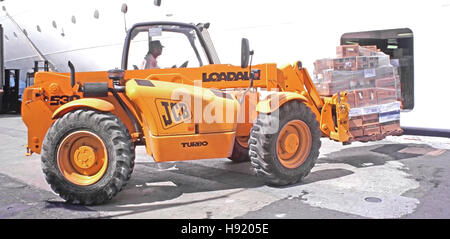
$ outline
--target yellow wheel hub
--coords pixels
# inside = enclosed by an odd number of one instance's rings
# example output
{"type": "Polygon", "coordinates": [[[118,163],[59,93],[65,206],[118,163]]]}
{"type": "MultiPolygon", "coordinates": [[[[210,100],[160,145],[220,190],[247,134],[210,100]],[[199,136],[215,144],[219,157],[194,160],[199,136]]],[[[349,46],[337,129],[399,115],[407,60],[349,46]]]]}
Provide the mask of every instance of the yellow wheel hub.
{"type": "Polygon", "coordinates": [[[62,140],[57,153],[57,161],[59,170],[66,179],[72,183],[77,185],[84,186],[92,185],[100,180],[106,172],[108,162],[108,158],[106,148],[102,140],[96,135],[88,131],[78,131],[68,135],[62,140]]]}
{"type": "Polygon", "coordinates": [[[92,147],[86,146],[82,146],[76,150],[74,156],[74,162],[77,167],[85,169],[92,167],[96,161],[96,158],[95,153],[92,147]]]}
{"type": "Polygon", "coordinates": [[[284,167],[292,169],[299,167],[308,157],[312,146],[312,138],[310,130],[307,124],[300,120],[292,120],[285,125],[280,131],[277,141],[276,145],[277,149],[277,155],[280,162],[284,167]]]}

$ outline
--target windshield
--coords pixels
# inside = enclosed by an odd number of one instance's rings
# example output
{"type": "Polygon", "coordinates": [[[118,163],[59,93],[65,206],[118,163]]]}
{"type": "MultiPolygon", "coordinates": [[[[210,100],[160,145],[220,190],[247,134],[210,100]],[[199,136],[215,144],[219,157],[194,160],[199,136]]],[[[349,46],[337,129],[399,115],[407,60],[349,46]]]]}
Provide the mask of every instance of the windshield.
{"type": "Polygon", "coordinates": [[[130,36],[131,38],[128,55],[128,69],[140,69],[163,68],[195,67],[199,67],[209,63],[207,55],[203,48],[195,28],[187,26],[171,25],[148,25],[134,28],[130,36]]]}

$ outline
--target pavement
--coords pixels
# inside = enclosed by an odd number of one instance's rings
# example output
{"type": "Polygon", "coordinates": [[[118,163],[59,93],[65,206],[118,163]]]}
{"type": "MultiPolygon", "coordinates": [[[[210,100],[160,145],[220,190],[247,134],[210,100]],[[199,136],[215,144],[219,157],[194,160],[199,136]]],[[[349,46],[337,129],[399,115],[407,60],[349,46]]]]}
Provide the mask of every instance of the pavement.
{"type": "Polygon", "coordinates": [[[424,137],[410,135],[390,136],[381,141],[365,143],[356,142],[346,146],[323,137],[319,158],[311,173],[300,183],[284,187],[271,187],[264,184],[253,172],[249,162],[233,163],[227,159],[212,159],[177,162],[155,163],[151,157],[146,155],[144,146],[138,146],[135,168],[128,185],[114,198],[106,204],[97,206],[78,206],[65,203],[59,196],[54,193],[46,182],[41,168],[39,155],[25,156],[25,147],[27,139],[27,130],[19,115],[0,115],[0,218],[129,218],[196,219],[210,218],[289,219],[293,218],[322,219],[399,218],[403,219],[442,218],[450,218],[450,138],[424,137]]]}

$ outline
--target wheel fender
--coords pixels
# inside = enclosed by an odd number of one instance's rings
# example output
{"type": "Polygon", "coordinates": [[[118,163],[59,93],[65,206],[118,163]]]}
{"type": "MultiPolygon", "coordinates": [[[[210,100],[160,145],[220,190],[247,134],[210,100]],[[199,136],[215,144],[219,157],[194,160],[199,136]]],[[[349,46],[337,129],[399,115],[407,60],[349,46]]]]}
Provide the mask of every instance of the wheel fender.
{"type": "Polygon", "coordinates": [[[298,100],[303,102],[307,102],[308,101],[306,97],[300,94],[293,92],[274,92],[268,96],[263,100],[258,103],[256,109],[258,113],[267,113],[265,114],[271,113],[275,111],[281,106],[286,103],[293,100],[298,100]]]}
{"type": "Polygon", "coordinates": [[[85,99],[80,99],[72,101],[63,105],[56,110],[52,115],[52,119],[56,119],[59,118],[68,112],[81,108],[89,108],[101,111],[107,112],[112,111],[115,109],[114,105],[107,101],[101,99],[91,98],[83,98],[85,99]]]}

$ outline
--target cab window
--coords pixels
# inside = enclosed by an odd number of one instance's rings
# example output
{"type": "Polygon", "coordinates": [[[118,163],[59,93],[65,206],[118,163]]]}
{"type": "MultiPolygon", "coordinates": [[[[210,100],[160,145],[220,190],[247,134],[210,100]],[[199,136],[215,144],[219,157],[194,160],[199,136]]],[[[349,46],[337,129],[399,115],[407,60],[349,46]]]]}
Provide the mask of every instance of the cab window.
{"type": "Polygon", "coordinates": [[[137,29],[130,43],[128,59],[128,69],[149,69],[149,64],[144,64],[150,60],[152,61],[151,68],[162,68],[199,67],[208,64],[208,59],[194,29],[180,26],[148,26],[144,29],[137,29]],[[154,54],[153,50],[155,43],[161,46],[161,53],[159,56],[154,54]]]}

